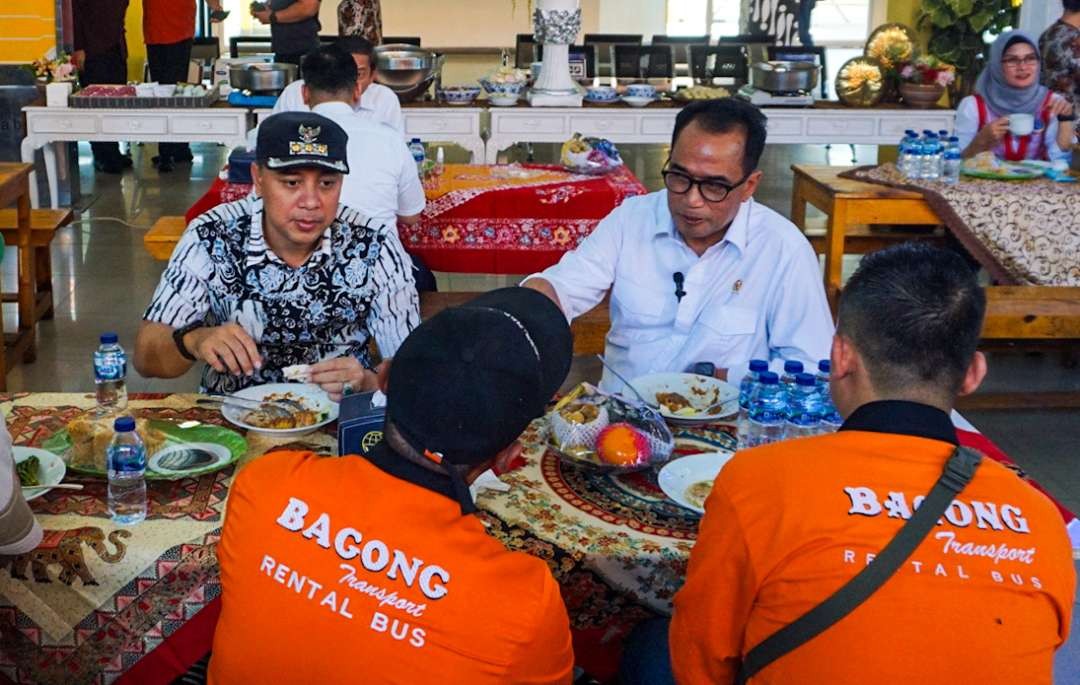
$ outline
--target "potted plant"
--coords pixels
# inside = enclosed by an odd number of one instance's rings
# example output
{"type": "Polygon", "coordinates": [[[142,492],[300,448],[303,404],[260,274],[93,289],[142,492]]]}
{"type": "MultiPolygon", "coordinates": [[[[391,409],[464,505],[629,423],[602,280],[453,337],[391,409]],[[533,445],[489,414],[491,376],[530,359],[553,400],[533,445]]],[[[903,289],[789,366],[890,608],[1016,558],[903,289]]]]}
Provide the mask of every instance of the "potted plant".
{"type": "Polygon", "coordinates": [[[951,106],[956,106],[962,98],[972,92],[977,77],[982,68],[987,46],[984,33],[998,34],[1011,28],[1016,24],[1021,3],[1016,0],[922,0],[916,17],[919,28],[929,28],[928,53],[956,67],[957,77],[949,89],[951,106]]]}
{"type": "Polygon", "coordinates": [[[44,58],[33,62],[31,67],[39,84],[43,84],[45,89],[47,106],[60,107],[67,106],[69,97],[72,92],[77,76],[77,70],[69,55],[61,53],[54,59],[44,58]]]}
{"type": "Polygon", "coordinates": [[[899,90],[905,104],[911,107],[924,108],[931,107],[940,100],[946,88],[955,81],[955,66],[946,63],[932,55],[923,55],[901,65],[899,69],[900,84],[899,90]]]}

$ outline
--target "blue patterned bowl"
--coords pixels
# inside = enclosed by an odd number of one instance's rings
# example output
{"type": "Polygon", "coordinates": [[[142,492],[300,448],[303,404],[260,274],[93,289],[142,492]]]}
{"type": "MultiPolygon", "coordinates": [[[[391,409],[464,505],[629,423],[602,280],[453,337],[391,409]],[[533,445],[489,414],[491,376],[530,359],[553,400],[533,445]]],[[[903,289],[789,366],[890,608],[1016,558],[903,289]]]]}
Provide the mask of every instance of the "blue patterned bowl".
{"type": "Polygon", "coordinates": [[[483,78],[480,83],[484,90],[491,95],[506,97],[519,96],[524,89],[526,84],[522,81],[514,82],[493,82],[483,78]]]}
{"type": "Polygon", "coordinates": [[[445,88],[441,88],[437,90],[437,95],[439,99],[449,104],[456,105],[464,105],[471,104],[478,96],[481,91],[479,87],[465,86],[450,86],[445,88]]]}
{"type": "Polygon", "coordinates": [[[617,90],[613,87],[609,86],[591,86],[586,89],[585,101],[599,103],[607,103],[617,101],[619,97],[617,90]]]}

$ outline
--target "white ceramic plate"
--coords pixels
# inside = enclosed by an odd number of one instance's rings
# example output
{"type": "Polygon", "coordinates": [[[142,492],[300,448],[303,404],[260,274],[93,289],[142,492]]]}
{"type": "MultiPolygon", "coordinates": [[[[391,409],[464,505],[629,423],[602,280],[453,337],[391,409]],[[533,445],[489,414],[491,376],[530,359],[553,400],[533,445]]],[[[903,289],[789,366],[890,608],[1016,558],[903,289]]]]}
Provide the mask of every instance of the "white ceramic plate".
{"type": "Polygon", "coordinates": [[[712,422],[735,414],[738,410],[738,387],[711,377],[687,373],[660,373],[634,378],[631,383],[644,399],[659,406],[661,415],[670,422],[681,424],[690,425],[712,422]],[[688,399],[696,413],[688,415],[674,414],[656,400],[657,393],[677,393],[688,399]],[[714,408],[720,407],[719,412],[714,408]]]}
{"type": "Polygon", "coordinates": [[[171,444],[155,453],[149,460],[148,468],[166,476],[182,476],[195,472],[203,472],[231,462],[232,454],[226,446],[214,443],[202,442],[191,443],[171,444]]]}
{"type": "MultiPolygon", "coordinates": [[[[13,446],[14,462],[18,464],[32,456],[38,457],[39,463],[39,480],[43,486],[50,486],[58,484],[63,480],[66,472],[66,465],[60,457],[49,451],[37,448],[18,446],[13,446]]],[[[45,494],[52,487],[31,487],[22,489],[26,500],[34,499],[45,494]]]]}
{"type": "Polygon", "coordinates": [[[648,105],[656,100],[656,97],[634,96],[622,96],[621,100],[632,107],[640,108],[648,105]]]}
{"type": "Polygon", "coordinates": [[[658,483],[663,492],[677,504],[703,515],[705,509],[687,497],[689,488],[698,483],[715,480],[722,467],[735,455],[729,451],[712,452],[690,455],[672,460],[662,468],[658,474],[658,483]]]}
{"type": "Polygon", "coordinates": [[[248,387],[233,394],[237,397],[252,400],[263,401],[270,395],[283,395],[290,392],[292,397],[302,402],[311,409],[326,414],[322,420],[310,426],[290,429],[272,429],[255,427],[244,422],[243,418],[250,410],[234,406],[223,406],[221,410],[223,417],[234,425],[249,431],[273,437],[291,437],[309,434],[337,419],[340,405],[331,401],[328,395],[319,386],[312,384],[278,383],[248,387]]]}

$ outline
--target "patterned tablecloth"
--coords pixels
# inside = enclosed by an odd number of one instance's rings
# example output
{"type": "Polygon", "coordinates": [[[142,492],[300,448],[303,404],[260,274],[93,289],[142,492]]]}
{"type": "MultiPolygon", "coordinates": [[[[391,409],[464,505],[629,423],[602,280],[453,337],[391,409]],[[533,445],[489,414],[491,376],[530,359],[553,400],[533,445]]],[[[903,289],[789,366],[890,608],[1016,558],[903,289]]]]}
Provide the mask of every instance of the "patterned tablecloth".
{"type": "Polygon", "coordinates": [[[1004,181],[977,179],[962,176],[959,183],[952,185],[940,181],[914,180],[904,177],[891,162],[875,167],[861,167],[845,173],[845,177],[921,192],[930,206],[967,250],[985,267],[994,279],[1004,284],[1055,286],[1080,286],[1080,188],[1080,184],[1055,182],[1046,178],[1024,181],[1004,181]]]}
{"type": "MultiPolygon", "coordinates": [[[[168,682],[209,651],[216,621],[220,588],[215,550],[227,495],[238,467],[275,448],[308,449],[331,455],[337,447],[333,426],[288,443],[248,434],[249,451],[237,466],[197,478],[149,482],[150,514],[147,521],[131,528],[114,527],[105,510],[105,481],[69,474],[67,480],[86,484],[83,491],[53,491],[31,502],[46,532],[46,542],[24,559],[0,558],[0,680],[28,683],[168,682]]],[[[614,675],[623,638],[641,620],[670,612],[671,600],[682,583],[699,518],[668,500],[659,490],[653,470],[618,477],[563,462],[545,447],[541,422],[521,436],[526,447],[519,467],[501,477],[509,492],[482,491],[477,501],[485,526],[509,548],[544,558],[558,581],[569,612],[578,664],[602,679],[614,675]]],[[[16,444],[37,446],[94,402],[93,396],[43,393],[0,397],[0,404],[16,444]]],[[[226,425],[217,411],[194,406],[195,395],[140,395],[132,397],[131,408],[143,416],[226,425]]],[[[736,447],[734,425],[725,423],[674,432],[679,455],[736,447]]],[[[958,430],[960,440],[1005,463],[1012,462],[981,434],[958,430]]],[[[1069,511],[1061,509],[1076,545],[1080,547],[1080,525],[1069,511]]]]}
{"type": "MultiPolygon", "coordinates": [[[[646,193],[646,189],[625,166],[601,177],[568,173],[559,167],[538,165],[448,165],[443,174],[425,179],[425,192],[428,202],[419,222],[413,226],[399,225],[399,235],[406,249],[421,258],[430,269],[437,271],[469,273],[522,274],[546,268],[588,236],[599,222],[627,197],[646,193]]],[[[236,200],[250,192],[251,185],[231,184],[218,178],[186,214],[187,222],[220,203],[236,200]]]]}

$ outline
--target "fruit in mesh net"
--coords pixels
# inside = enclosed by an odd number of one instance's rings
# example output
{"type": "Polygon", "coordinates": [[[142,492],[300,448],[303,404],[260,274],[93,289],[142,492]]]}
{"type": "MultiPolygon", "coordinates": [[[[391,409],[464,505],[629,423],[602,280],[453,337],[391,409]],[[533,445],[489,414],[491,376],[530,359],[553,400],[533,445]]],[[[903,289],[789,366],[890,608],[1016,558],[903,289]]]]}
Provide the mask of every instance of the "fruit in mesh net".
{"type": "Polygon", "coordinates": [[[596,444],[596,451],[601,460],[609,464],[623,466],[640,463],[649,459],[651,455],[651,449],[647,437],[638,429],[627,423],[616,423],[608,426],[599,434],[596,444]]]}

